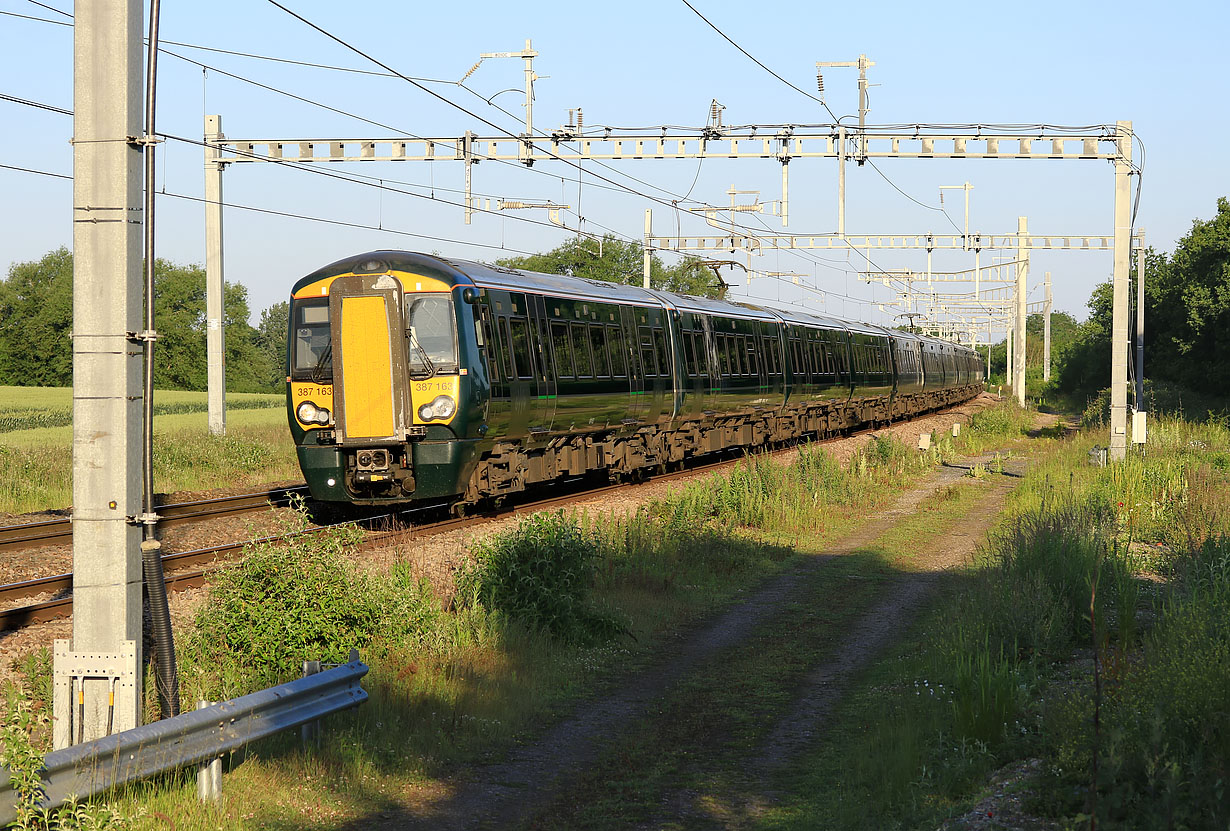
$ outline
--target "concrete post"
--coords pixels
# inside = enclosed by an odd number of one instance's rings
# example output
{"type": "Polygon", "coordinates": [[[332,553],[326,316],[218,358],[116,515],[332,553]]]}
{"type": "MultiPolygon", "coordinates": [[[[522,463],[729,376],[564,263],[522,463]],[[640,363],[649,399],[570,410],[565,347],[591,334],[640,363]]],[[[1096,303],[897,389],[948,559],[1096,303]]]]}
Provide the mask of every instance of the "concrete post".
{"type": "Polygon", "coordinates": [[[222,181],[224,163],[220,161],[221,152],[215,144],[223,139],[221,115],[206,115],[204,128],[205,152],[205,239],[206,258],[208,427],[212,435],[223,435],[226,429],[225,398],[225,358],[223,224],[222,181]]]}
{"type": "Polygon", "coordinates": [[[845,127],[841,125],[838,129],[838,146],[837,150],[838,172],[838,236],[845,238],[845,196],[846,186],[845,165],[846,143],[846,132],[845,127]]]}
{"type": "Polygon", "coordinates": [[[1027,245],[1027,217],[1018,217],[1017,257],[1016,276],[1016,294],[1015,347],[1013,356],[1012,379],[1013,388],[1018,405],[1025,406],[1025,376],[1027,301],[1027,283],[1029,256],[1027,245]]]}
{"type": "Polygon", "coordinates": [[[1111,461],[1120,461],[1126,456],[1128,322],[1130,234],[1131,230],[1130,187],[1132,143],[1132,122],[1118,120],[1116,129],[1118,157],[1115,162],[1113,292],[1111,347],[1110,410],[1110,431],[1108,456],[1111,461]]]}
{"type": "Polygon", "coordinates": [[[1144,250],[1143,229],[1140,229],[1137,242],[1136,257],[1137,280],[1136,333],[1136,392],[1135,411],[1140,412],[1145,412],[1144,395],[1144,341],[1145,319],[1144,264],[1144,250]]]}
{"type": "Polygon", "coordinates": [[[646,209],[645,214],[645,234],[643,264],[643,288],[650,289],[651,263],[651,257],[650,238],[652,234],[652,209],[646,209]]]}
{"type": "Polygon", "coordinates": [[[142,349],[130,337],[142,331],[141,226],[142,148],[128,139],[141,136],[142,37],[143,6],[140,0],[101,0],[77,4],[74,38],[73,244],[74,248],[73,356],[73,618],[71,655],[57,655],[55,674],[82,678],[83,706],[72,700],[72,684],[55,686],[56,747],[105,735],[109,700],[117,662],[136,662],[117,689],[112,730],[121,731],[138,726],[142,631],[142,570],[139,550],[141,505],[142,349]],[[93,668],[105,662],[111,669],[93,668]]]}
{"type": "Polygon", "coordinates": [[[1013,353],[1013,335],[1015,327],[1011,320],[1006,332],[1006,355],[1005,374],[1006,384],[1010,385],[1012,381],[1013,353]]]}
{"type": "Polygon", "coordinates": [[[1051,325],[1052,303],[1052,292],[1051,271],[1046,271],[1045,276],[1044,330],[1044,351],[1043,380],[1049,382],[1051,375],[1051,325]]]}

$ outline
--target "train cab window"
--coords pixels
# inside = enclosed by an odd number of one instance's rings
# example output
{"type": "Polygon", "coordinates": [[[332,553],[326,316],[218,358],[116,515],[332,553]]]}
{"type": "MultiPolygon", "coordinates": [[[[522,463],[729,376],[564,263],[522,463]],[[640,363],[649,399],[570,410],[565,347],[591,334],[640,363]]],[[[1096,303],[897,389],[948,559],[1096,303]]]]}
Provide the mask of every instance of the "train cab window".
{"type": "Polygon", "coordinates": [[[552,343],[555,360],[556,372],[558,377],[568,379],[575,375],[573,358],[568,333],[568,324],[556,321],[552,321],[551,325],[552,343]]]}
{"type": "Polygon", "coordinates": [[[292,367],[294,376],[319,378],[322,382],[332,376],[329,308],[327,300],[315,300],[310,302],[296,302],[295,315],[294,353],[292,367]]]}
{"type": "Polygon", "coordinates": [[[512,376],[524,379],[531,379],[535,376],[529,339],[529,327],[527,318],[509,318],[509,323],[511,330],[510,340],[513,363],[512,376]]]}
{"type": "Polygon", "coordinates": [[[589,339],[594,363],[594,375],[601,377],[607,377],[611,374],[609,364],[609,355],[605,341],[603,327],[599,324],[590,324],[588,328],[589,339]]]}
{"type": "Polygon", "coordinates": [[[410,346],[408,351],[409,371],[412,376],[423,372],[428,376],[438,373],[454,374],[458,371],[453,304],[449,295],[442,293],[406,295],[406,323],[410,346]]]}
{"type": "Polygon", "coordinates": [[[573,353],[575,358],[577,377],[592,377],[594,373],[589,341],[585,329],[585,324],[574,322],[572,328],[573,353]]]}

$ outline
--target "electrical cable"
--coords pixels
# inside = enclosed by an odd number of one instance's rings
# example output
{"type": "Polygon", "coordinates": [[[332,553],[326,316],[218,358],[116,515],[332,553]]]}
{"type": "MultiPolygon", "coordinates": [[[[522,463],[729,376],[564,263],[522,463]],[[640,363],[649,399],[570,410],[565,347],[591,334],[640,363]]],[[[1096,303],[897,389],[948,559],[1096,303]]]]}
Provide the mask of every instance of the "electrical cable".
{"type": "MultiPolygon", "coordinates": [[[[529,256],[537,253],[508,247],[413,232],[392,228],[346,221],[248,205],[224,200],[221,204],[225,207],[283,218],[295,219],[356,229],[383,232],[443,243],[500,250],[529,256]]],[[[65,180],[72,181],[74,176],[0,163],[0,168],[65,180]]],[[[200,197],[163,190],[158,195],[209,205],[209,200],[200,197]]]]}

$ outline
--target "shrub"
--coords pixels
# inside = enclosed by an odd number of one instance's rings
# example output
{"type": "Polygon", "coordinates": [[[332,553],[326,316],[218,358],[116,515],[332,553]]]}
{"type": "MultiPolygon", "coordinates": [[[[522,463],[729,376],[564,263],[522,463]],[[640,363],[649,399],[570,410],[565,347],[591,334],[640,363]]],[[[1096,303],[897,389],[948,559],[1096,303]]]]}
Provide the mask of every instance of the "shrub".
{"type": "Polygon", "coordinates": [[[546,631],[563,641],[590,644],[610,640],[627,629],[611,611],[598,608],[591,602],[590,595],[601,551],[593,537],[583,534],[574,520],[565,517],[562,512],[538,513],[522,520],[512,532],[495,535],[474,545],[471,563],[458,576],[458,595],[463,601],[480,605],[532,630],[546,631]]]}
{"type": "Polygon", "coordinates": [[[370,578],[355,569],[343,554],[346,546],[356,540],[353,529],[335,528],[245,547],[243,558],[218,570],[209,577],[209,600],[198,612],[191,653],[196,671],[207,688],[228,697],[282,682],[301,675],[303,660],[344,663],[351,648],[365,648],[382,629],[387,611],[370,578]]]}

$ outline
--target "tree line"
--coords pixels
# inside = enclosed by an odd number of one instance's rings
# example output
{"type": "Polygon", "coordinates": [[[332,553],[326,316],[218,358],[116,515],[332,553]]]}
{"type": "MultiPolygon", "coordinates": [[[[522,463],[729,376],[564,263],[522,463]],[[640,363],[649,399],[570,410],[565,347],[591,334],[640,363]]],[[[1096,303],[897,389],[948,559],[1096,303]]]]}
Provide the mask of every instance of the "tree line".
{"type": "MultiPolygon", "coordinates": [[[[72,384],[73,256],[62,246],[36,261],[14,264],[0,284],[0,367],[0,385],[29,386],[68,386],[72,384]]],[[[155,327],[159,335],[155,350],[155,385],[161,389],[204,390],[207,384],[205,271],[199,265],[180,266],[158,258],[155,264],[155,327]]],[[[250,326],[247,289],[241,285],[227,282],[224,287],[225,354],[227,390],[235,392],[275,392],[283,389],[288,306],[285,301],[262,311],[258,327],[250,326]]]]}
{"type": "MultiPolygon", "coordinates": [[[[1156,388],[1166,386],[1179,393],[1185,391],[1224,402],[1230,395],[1230,232],[1230,200],[1218,198],[1216,214],[1209,220],[1194,219],[1191,230],[1179,240],[1170,255],[1147,247],[1144,258],[1145,374],[1156,388]]],[[[1062,393],[1090,395],[1107,387],[1110,368],[1113,288],[1108,281],[1096,287],[1088,303],[1090,318],[1082,324],[1059,369],[1055,387],[1062,393]]],[[[1133,257],[1130,300],[1134,307],[1137,282],[1136,262],[1133,257]]],[[[1134,331],[1134,314],[1128,332],[1134,331]]],[[[1129,354],[1134,361],[1134,347],[1129,354]]]]}
{"type": "MultiPolygon", "coordinates": [[[[69,386],[72,382],[73,256],[62,246],[36,261],[13,264],[0,286],[0,385],[29,386],[69,386]]],[[[179,265],[160,259],[155,264],[155,316],[159,336],[155,350],[155,384],[159,389],[204,390],[207,384],[205,272],[199,265],[179,265]]],[[[229,281],[224,287],[226,387],[231,392],[280,392],[284,385],[288,302],[280,302],[262,311],[257,326],[251,326],[247,288],[229,281]]],[[[498,261],[501,266],[641,285],[644,255],[639,244],[620,241],[609,235],[601,240],[574,238],[545,253],[498,261]]],[[[651,282],[655,288],[716,297],[726,289],[710,270],[692,259],[666,268],[655,255],[651,260],[651,282]]]]}

